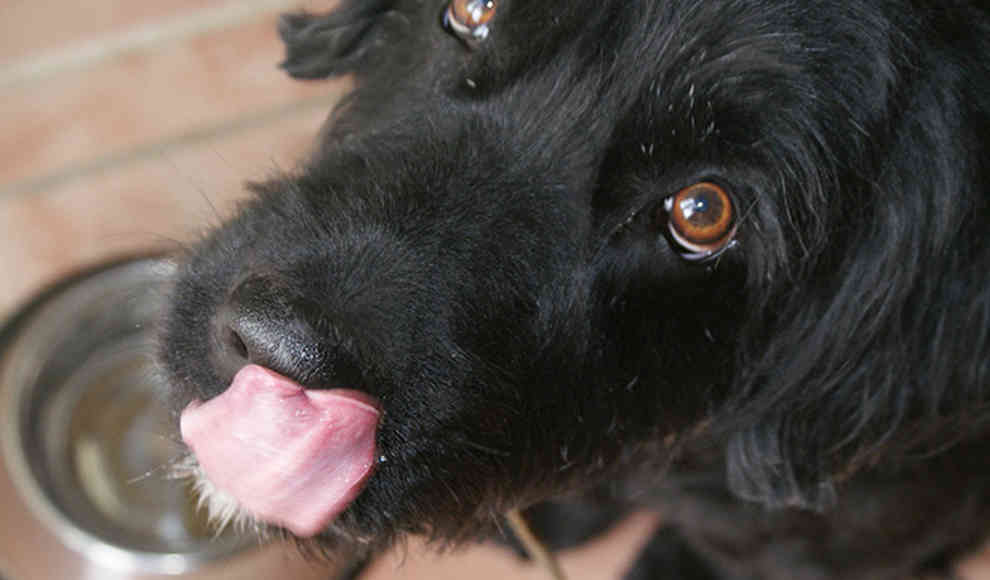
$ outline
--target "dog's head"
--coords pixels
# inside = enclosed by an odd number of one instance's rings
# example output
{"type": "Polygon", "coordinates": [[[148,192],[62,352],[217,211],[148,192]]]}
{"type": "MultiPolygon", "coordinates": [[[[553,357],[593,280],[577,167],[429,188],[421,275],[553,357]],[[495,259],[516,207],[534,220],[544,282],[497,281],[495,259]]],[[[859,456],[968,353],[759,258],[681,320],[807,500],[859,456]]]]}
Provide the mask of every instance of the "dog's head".
{"type": "Polygon", "coordinates": [[[892,441],[935,436],[919,430],[919,418],[933,412],[931,424],[983,399],[981,391],[958,386],[986,384],[987,247],[977,230],[987,222],[985,149],[987,98],[971,75],[961,84],[958,68],[985,66],[943,47],[936,55],[922,41],[932,24],[927,15],[854,1],[823,5],[788,2],[433,0],[353,0],[329,16],[294,15],[282,20],[289,73],[306,78],[357,72],[359,86],[323,132],[320,150],[298,170],[254,187],[257,196],[184,258],[163,326],[160,356],[187,439],[200,461],[201,483],[218,511],[233,507],[306,536],[330,530],[383,541],[404,530],[456,536],[506,509],[597,483],[649,460],[663,462],[664,442],[705,422],[708,436],[726,445],[723,460],[735,491],[769,503],[825,504],[832,477],[892,441]]]}

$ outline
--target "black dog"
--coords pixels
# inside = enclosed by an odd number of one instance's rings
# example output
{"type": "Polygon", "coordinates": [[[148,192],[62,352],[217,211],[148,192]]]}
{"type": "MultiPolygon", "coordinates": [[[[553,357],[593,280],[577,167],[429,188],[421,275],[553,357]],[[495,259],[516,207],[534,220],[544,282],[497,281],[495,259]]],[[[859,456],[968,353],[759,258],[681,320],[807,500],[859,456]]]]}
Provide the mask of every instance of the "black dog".
{"type": "Polygon", "coordinates": [[[218,518],[256,518],[332,549],[349,542],[370,553],[411,532],[454,542],[487,534],[506,510],[529,506],[551,542],[576,541],[636,505],[660,508],[667,523],[630,571],[629,578],[897,579],[940,570],[990,533],[990,20],[983,2],[935,0],[711,0],[345,0],[332,15],[291,15],[281,21],[289,74],[310,79],[356,72],[359,86],[326,127],[319,151],[297,171],[255,186],[256,198],[185,256],[164,321],[160,357],[195,460],[188,461],[218,518]],[[567,520],[566,538],[552,534],[556,517],[567,520]]]}

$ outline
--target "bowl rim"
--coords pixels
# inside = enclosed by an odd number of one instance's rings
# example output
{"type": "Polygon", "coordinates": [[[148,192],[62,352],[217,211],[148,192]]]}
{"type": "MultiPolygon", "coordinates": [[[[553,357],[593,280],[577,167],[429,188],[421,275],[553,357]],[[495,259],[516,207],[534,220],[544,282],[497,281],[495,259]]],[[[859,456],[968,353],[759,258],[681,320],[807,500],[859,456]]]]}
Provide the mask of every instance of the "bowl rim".
{"type": "Polygon", "coordinates": [[[247,536],[229,542],[213,541],[215,549],[192,552],[151,551],[122,546],[87,529],[63,510],[43,487],[34,474],[26,456],[22,429],[23,409],[32,391],[30,380],[23,384],[8,384],[9,367],[8,357],[17,354],[17,338],[45,317],[46,308],[59,303],[58,299],[89,281],[117,270],[122,271],[150,267],[161,270],[162,277],[174,270],[175,263],[162,254],[155,253],[123,257],[78,270],[51,283],[0,323],[0,411],[3,419],[0,423],[0,455],[15,489],[31,513],[65,545],[92,562],[117,572],[179,575],[194,571],[209,563],[233,556],[258,541],[247,536]]]}

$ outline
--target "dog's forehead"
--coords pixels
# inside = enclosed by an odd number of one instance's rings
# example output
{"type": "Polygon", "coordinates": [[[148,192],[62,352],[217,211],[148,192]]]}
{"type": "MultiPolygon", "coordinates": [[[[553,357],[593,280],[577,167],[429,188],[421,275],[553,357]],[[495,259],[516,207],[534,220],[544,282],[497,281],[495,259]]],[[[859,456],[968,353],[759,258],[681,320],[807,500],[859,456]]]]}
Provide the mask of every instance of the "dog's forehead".
{"type": "Polygon", "coordinates": [[[883,100],[886,77],[868,58],[841,59],[851,51],[869,56],[871,48],[890,40],[843,11],[812,6],[799,9],[786,2],[526,2],[498,1],[488,38],[476,46],[467,46],[442,26],[445,2],[397,2],[409,16],[410,43],[389,42],[384,66],[368,70],[357,93],[337,114],[307,177],[317,177],[317,213],[345,211],[355,220],[382,221],[390,215],[404,216],[389,225],[439,240],[445,231],[473,231],[463,225],[493,223],[510,206],[536,219],[508,220],[508,224],[568,224],[560,239],[601,242],[617,223],[661,197],[713,176],[734,185],[736,198],[747,209],[746,220],[773,219],[774,206],[788,208],[798,224],[816,222],[814,199],[823,187],[830,167],[864,146],[861,133],[834,126],[838,117],[851,127],[868,127],[873,103],[883,100]],[[814,23],[825,17],[846,23],[831,36],[814,23]],[[338,197],[381,201],[360,207],[338,197]],[[354,164],[340,166],[348,150],[356,151],[354,164]]]}
{"type": "MultiPolygon", "coordinates": [[[[845,51],[869,51],[871,43],[883,44],[884,36],[869,32],[870,22],[857,23],[849,14],[849,30],[839,37],[827,36],[815,22],[819,19],[837,19],[836,14],[818,6],[796,8],[789,3],[700,2],[696,0],[673,2],[533,2],[500,0],[488,37],[476,46],[466,46],[445,29],[441,15],[448,2],[408,3],[408,9],[418,25],[408,27],[409,38],[386,47],[403,66],[382,67],[382,74],[370,71],[363,100],[378,101],[372,94],[391,94],[428,93],[436,100],[423,114],[459,114],[456,105],[497,110],[519,128],[534,126],[543,130],[568,124],[616,126],[625,121],[652,131],[683,131],[677,127],[657,127],[669,122],[689,121],[699,139],[732,127],[712,127],[710,119],[699,128],[707,111],[721,107],[735,120],[735,142],[757,141],[762,137],[739,121],[749,113],[790,108],[795,110],[846,99],[842,88],[824,85],[846,76],[853,77],[850,88],[860,87],[866,93],[878,88],[870,77],[877,75],[866,58],[851,71],[833,71],[845,51]]],[[[409,99],[391,98],[386,116],[409,116],[409,99]]],[[[594,135],[599,142],[607,136],[594,135]]]]}
{"type": "Polygon", "coordinates": [[[867,109],[861,106],[882,93],[883,78],[867,64],[838,72],[840,48],[865,51],[868,25],[860,26],[841,39],[828,38],[813,24],[825,9],[770,2],[533,2],[500,0],[486,42],[467,47],[444,28],[442,14],[447,2],[399,2],[410,18],[410,42],[390,42],[388,65],[367,71],[357,94],[335,117],[324,141],[328,154],[318,156],[315,166],[342,159],[340,150],[352,146],[377,166],[374,184],[363,184],[362,171],[344,170],[335,189],[353,197],[388,199],[385,207],[418,204],[434,211],[410,214],[442,227],[419,228],[438,233],[451,215],[464,217],[515,205],[555,216],[565,209],[571,219],[580,214],[571,203],[600,210],[600,232],[637,209],[644,199],[669,193],[714,173],[777,184],[801,181],[811,191],[820,180],[813,168],[859,147],[839,144],[846,136],[829,135],[825,122],[845,116],[853,126],[867,122],[852,117],[867,109]],[[505,180],[513,176],[528,176],[525,185],[505,180]],[[821,145],[832,138],[832,151],[823,151],[821,145]],[[543,203],[530,203],[535,194],[543,203]],[[357,195],[366,185],[373,190],[357,195]]]}

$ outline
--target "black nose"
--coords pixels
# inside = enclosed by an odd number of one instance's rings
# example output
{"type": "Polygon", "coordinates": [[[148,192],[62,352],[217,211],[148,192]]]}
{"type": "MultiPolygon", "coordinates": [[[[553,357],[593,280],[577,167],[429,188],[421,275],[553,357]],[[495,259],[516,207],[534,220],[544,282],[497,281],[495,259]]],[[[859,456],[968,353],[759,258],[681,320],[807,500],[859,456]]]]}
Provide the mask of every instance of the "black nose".
{"type": "MultiPolygon", "coordinates": [[[[214,365],[224,382],[228,382],[239,369],[250,363],[262,366],[296,380],[308,387],[331,387],[340,382],[353,381],[356,367],[351,357],[343,352],[335,330],[319,304],[292,291],[288,284],[272,276],[252,276],[238,284],[218,310],[216,315],[214,365]]],[[[358,385],[347,385],[354,389],[358,385]]]]}

